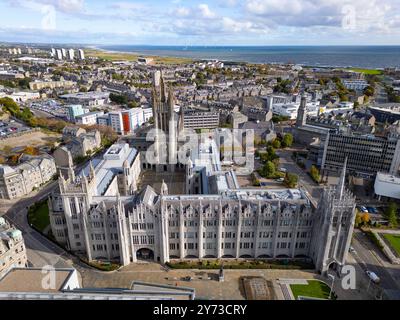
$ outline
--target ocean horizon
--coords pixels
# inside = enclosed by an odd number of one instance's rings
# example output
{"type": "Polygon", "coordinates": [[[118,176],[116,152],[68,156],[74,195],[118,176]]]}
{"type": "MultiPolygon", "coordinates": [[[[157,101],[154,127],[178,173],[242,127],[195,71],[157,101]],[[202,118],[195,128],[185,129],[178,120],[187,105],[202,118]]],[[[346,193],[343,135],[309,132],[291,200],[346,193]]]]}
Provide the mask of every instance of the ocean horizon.
{"type": "Polygon", "coordinates": [[[106,51],[115,52],[131,53],[143,55],[169,57],[188,58],[196,60],[203,60],[214,59],[222,61],[254,63],[269,63],[273,64],[292,63],[306,66],[321,67],[351,67],[356,68],[379,69],[394,67],[400,67],[400,46],[387,45],[381,46],[340,46],[336,45],[332,46],[260,46],[173,46],[151,45],[98,45],[91,47],[106,51]]]}

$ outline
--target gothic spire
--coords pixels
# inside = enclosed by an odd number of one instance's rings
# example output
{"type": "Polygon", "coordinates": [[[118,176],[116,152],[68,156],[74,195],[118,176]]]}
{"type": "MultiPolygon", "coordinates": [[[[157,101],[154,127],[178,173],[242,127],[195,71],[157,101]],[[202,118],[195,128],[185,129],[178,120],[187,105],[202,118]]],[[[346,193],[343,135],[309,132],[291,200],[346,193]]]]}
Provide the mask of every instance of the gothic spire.
{"type": "Polygon", "coordinates": [[[346,156],[343,167],[341,175],[339,179],[339,182],[337,186],[336,195],[337,199],[341,200],[343,196],[345,191],[346,173],[347,169],[347,165],[348,157],[346,156]]]}
{"type": "Polygon", "coordinates": [[[95,177],[95,169],[94,169],[92,161],[90,159],[89,167],[90,173],[89,171],[90,175],[90,179],[96,178],[95,177]]]}

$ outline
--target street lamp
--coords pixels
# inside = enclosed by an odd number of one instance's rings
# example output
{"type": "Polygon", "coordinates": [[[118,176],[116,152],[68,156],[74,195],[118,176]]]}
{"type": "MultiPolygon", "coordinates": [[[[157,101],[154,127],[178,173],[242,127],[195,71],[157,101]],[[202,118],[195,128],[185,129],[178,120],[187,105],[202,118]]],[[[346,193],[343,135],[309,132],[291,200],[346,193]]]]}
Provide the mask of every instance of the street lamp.
{"type": "Polygon", "coordinates": [[[331,299],[331,297],[333,289],[335,278],[335,276],[330,274],[328,274],[328,278],[332,279],[332,282],[330,290],[329,299],[330,301],[331,299]]]}

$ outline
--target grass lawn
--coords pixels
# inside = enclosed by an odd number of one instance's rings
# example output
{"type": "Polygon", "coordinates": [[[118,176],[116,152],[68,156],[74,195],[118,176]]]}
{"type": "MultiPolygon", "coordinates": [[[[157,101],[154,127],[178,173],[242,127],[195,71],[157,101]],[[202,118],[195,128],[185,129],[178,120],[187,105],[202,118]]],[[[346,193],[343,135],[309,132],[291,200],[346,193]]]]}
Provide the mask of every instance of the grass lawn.
{"type": "Polygon", "coordinates": [[[49,211],[47,201],[37,203],[29,209],[28,216],[28,222],[34,226],[36,228],[41,231],[42,231],[50,224],[49,215],[49,211]]]}
{"type": "Polygon", "coordinates": [[[392,234],[382,234],[385,239],[389,242],[391,246],[396,252],[399,257],[400,255],[400,235],[392,234]]]}
{"type": "Polygon", "coordinates": [[[330,290],[329,286],[324,283],[320,281],[314,280],[309,280],[307,285],[296,284],[290,285],[291,290],[296,300],[297,300],[298,296],[313,297],[313,298],[328,299],[329,297],[330,290]]]}
{"type": "Polygon", "coordinates": [[[351,71],[363,73],[369,75],[381,75],[382,73],[382,71],[381,70],[369,69],[351,68],[353,69],[348,69],[351,71]]]}
{"type": "MultiPolygon", "coordinates": [[[[91,49],[86,49],[85,54],[89,56],[93,56],[99,58],[110,61],[119,61],[123,60],[132,61],[136,61],[141,55],[135,53],[109,52],[99,50],[91,49]]],[[[181,64],[190,63],[194,60],[187,58],[173,57],[169,57],[149,56],[153,59],[156,64],[181,64]]]]}

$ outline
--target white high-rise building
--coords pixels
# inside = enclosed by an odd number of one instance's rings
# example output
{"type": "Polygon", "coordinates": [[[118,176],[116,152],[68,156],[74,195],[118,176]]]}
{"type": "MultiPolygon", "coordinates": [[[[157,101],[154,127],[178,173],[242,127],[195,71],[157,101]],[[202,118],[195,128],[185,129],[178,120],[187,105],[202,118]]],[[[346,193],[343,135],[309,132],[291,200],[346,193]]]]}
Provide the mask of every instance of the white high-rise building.
{"type": "Polygon", "coordinates": [[[75,53],[74,49],[69,49],[68,52],[68,59],[70,60],[74,60],[75,56],[75,53]]]}
{"type": "Polygon", "coordinates": [[[85,60],[85,55],[83,50],[81,49],[79,49],[78,52],[78,56],[80,60],[85,60]]]}
{"type": "Polygon", "coordinates": [[[56,58],[59,60],[63,60],[63,56],[62,51],[61,49],[57,49],[56,52],[56,58]]]}
{"type": "Polygon", "coordinates": [[[66,58],[67,57],[67,53],[66,49],[62,48],[61,50],[63,58],[66,58]]]}

